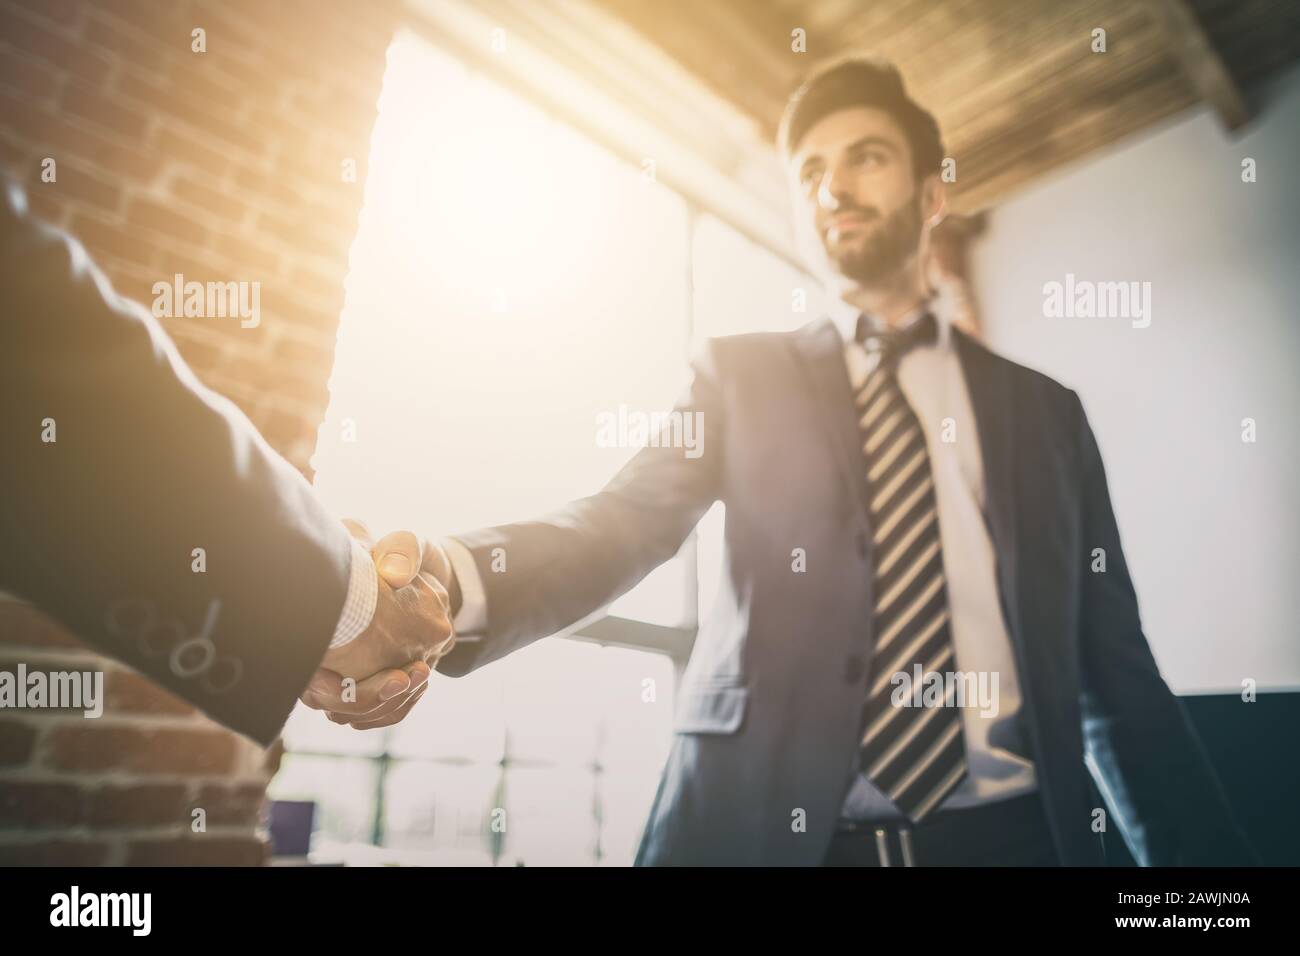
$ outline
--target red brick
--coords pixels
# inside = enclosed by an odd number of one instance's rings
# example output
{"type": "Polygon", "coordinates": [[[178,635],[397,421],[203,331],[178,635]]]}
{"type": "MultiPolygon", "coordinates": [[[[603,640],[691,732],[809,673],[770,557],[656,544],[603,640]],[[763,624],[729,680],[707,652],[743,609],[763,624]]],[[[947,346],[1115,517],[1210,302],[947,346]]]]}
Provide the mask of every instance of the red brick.
{"type": "Polygon", "coordinates": [[[47,108],[36,104],[28,97],[20,93],[0,90],[0,125],[11,130],[18,136],[38,144],[45,141],[47,128],[62,125],[62,121],[47,108]]]}
{"type": "Polygon", "coordinates": [[[51,840],[10,844],[0,844],[0,866],[38,866],[42,867],[59,866],[103,866],[108,856],[109,845],[98,841],[79,841],[60,839],[51,840]]]}
{"type": "Polygon", "coordinates": [[[57,33],[45,21],[29,20],[21,16],[8,15],[4,21],[4,39],[10,45],[48,62],[61,71],[68,70],[93,84],[104,84],[109,74],[112,64],[106,55],[90,49],[83,43],[74,42],[57,33]]]}
{"type": "Polygon", "coordinates": [[[282,0],[269,8],[261,21],[268,29],[280,31],[286,38],[298,35],[303,20],[310,20],[318,27],[298,46],[309,62],[322,57],[331,61],[373,62],[376,57],[382,59],[392,37],[394,21],[401,15],[400,7],[391,0],[374,0],[367,6],[367,16],[361,18],[353,17],[320,18],[315,15],[315,0],[282,0]]]}
{"type": "Polygon", "coordinates": [[[297,337],[283,336],[275,344],[274,359],[277,363],[290,366],[300,371],[313,372],[327,379],[332,370],[335,356],[334,343],[327,344],[312,342],[297,337]]]}
{"type": "Polygon", "coordinates": [[[124,62],[156,75],[166,75],[178,53],[174,48],[142,33],[114,15],[116,11],[111,8],[92,8],[84,34],[87,42],[106,52],[115,54],[124,62]]]}
{"type": "Polygon", "coordinates": [[[164,239],[168,237],[181,239],[195,246],[203,246],[210,233],[209,227],[190,213],[166,206],[146,197],[137,197],[130,202],[127,214],[128,222],[153,232],[164,239]]]}
{"type": "Polygon", "coordinates": [[[6,167],[11,175],[21,180],[25,177],[32,162],[29,145],[18,138],[10,131],[0,131],[0,163],[6,167]]]}
{"type": "Polygon", "coordinates": [[[114,93],[141,108],[157,109],[171,96],[169,78],[148,67],[139,69],[129,66],[120,72],[115,81],[114,93]]]}
{"type": "Polygon", "coordinates": [[[105,713],[114,716],[125,714],[149,714],[182,715],[195,713],[194,708],[147,678],[126,669],[115,669],[107,675],[105,713]]]}
{"type": "Polygon", "coordinates": [[[179,198],[201,208],[204,212],[216,214],[236,224],[244,220],[247,210],[247,205],[242,199],[233,197],[228,194],[198,183],[188,178],[179,178],[173,185],[173,192],[179,198]]]}
{"type": "Polygon", "coordinates": [[[83,792],[78,786],[64,783],[29,782],[8,780],[0,782],[0,828],[46,827],[62,825],[73,826],[83,821],[83,792]]]}
{"type": "MultiPolygon", "coordinates": [[[[226,281],[229,277],[225,270],[218,268],[219,263],[206,254],[192,254],[188,251],[171,246],[163,245],[154,261],[160,279],[171,280],[178,273],[182,275],[186,281],[226,281]]],[[[175,307],[180,310],[179,304],[175,307]]]]}
{"type": "Polygon", "coordinates": [[[325,273],[308,266],[300,266],[292,271],[290,281],[295,288],[325,301],[338,301],[343,294],[346,263],[340,261],[338,270],[333,273],[325,273]]]}
{"type": "Polygon", "coordinates": [[[13,767],[27,764],[33,753],[37,734],[35,728],[23,722],[5,719],[0,721],[0,767],[13,767]]]}
{"type": "Polygon", "coordinates": [[[84,0],[9,0],[15,5],[49,21],[56,26],[67,29],[75,29],[86,5],[84,0]]]}
{"type": "Polygon", "coordinates": [[[192,14],[195,24],[205,27],[209,52],[222,52],[225,47],[237,47],[241,49],[259,48],[270,42],[260,16],[261,11],[250,8],[240,9],[245,5],[227,0],[218,0],[214,2],[205,2],[198,0],[192,14]]]}
{"type": "Polygon", "coordinates": [[[33,99],[42,100],[52,98],[58,87],[58,75],[54,70],[37,59],[10,47],[6,44],[0,43],[0,84],[10,87],[33,99]]]}
{"type": "Polygon", "coordinates": [[[201,112],[218,109],[228,113],[241,110],[249,94],[248,83],[242,75],[233,77],[217,69],[217,62],[227,60],[231,53],[224,50],[219,56],[206,55],[202,56],[188,55],[180,58],[172,85],[182,101],[201,112]]]}
{"type": "Polygon", "coordinates": [[[226,154],[213,146],[199,140],[188,129],[188,125],[166,117],[162,122],[156,125],[150,137],[150,148],[164,150],[170,159],[202,169],[214,176],[222,177],[231,162],[226,154]]]}
{"type": "MultiPolygon", "coordinates": [[[[291,328],[302,330],[311,330],[318,333],[335,336],[339,325],[342,303],[341,296],[335,307],[327,309],[300,301],[289,299],[277,311],[291,328]]],[[[343,291],[340,287],[340,297],[343,291]]]]}
{"type": "Polygon", "coordinates": [[[86,820],[92,827],[115,827],[172,824],[189,821],[186,805],[186,787],[180,784],[157,785],[106,786],[87,792],[86,820]]]}
{"type": "Polygon", "coordinates": [[[314,443],[316,434],[320,424],[320,417],[278,407],[271,406],[260,409],[260,415],[255,421],[260,433],[274,445],[278,442],[285,444],[307,441],[314,443]]]}
{"type": "Polygon", "coordinates": [[[214,240],[213,247],[221,255],[247,269],[252,274],[269,278],[277,274],[281,268],[282,256],[268,247],[245,239],[219,233],[214,240]]]}
{"type": "Polygon", "coordinates": [[[270,176],[258,168],[245,164],[238,164],[235,169],[234,178],[235,186],[256,198],[262,203],[271,202],[280,207],[293,206],[306,201],[294,182],[270,176]]]}
{"type": "MultiPolygon", "coordinates": [[[[360,154],[351,149],[343,151],[318,144],[319,130],[291,131],[282,141],[282,147],[275,157],[275,176],[300,183],[309,188],[332,190],[341,185],[356,187],[362,184],[361,168],[365,151],[360,154]],[[343,184],[341,162],[346,156],[358,161],[358,182],[354,184],[343,184]]],[[[282,127],[284,123],[279,114],[268,114],[263,116],[254,115],[252,121],[271,129],[282,127]]],[[[357,194],[357,202],[361,201],[359,191],[354,189],[350,191],[357,194]]]]}
{"type": "Polygon", "coordinates": [[[206,729],[162,729],[127,727],[95,727],[87,723],[56,726],[49,733],[49,765],[56,769],[85,772],[102,771],[111,769],[141,773],[221,774],[233,770],[236,754],[236,737],[228,732],[206,729]]]}
{"type": "Polygon", "coordinates": [[[144,113],[132,107],[122,105],[122,101],[113,99],[92,88],[76,82],[65,87],[60,106],[65,112],[79,118],[83,121],[97,126],[117,136],[131,140],[142,140],[148,126],[148,118],[144,113]]]}
{"type": "Polygon", "coordinates": [[[251,421],[255,420],[259,413],[259,408],[265,398],[265,392],[255,384],[233,375],[228,374],[224,370],[220,372],[213,372],[204,376],[204,382],[233,403],[238,410],[251,421]]]}
{"type": "MultiPolygon", "coordinates": [[[[265,359],[257,358],[232,359],[226,371],[234,377],[247,382],[267,383],[271,391],[279,398],[291,400],[312,408],[323,407],[328,397],[327,376],[306,374],[297,369],[271,364],[265,359]]],[[[267,324],[264,295],[263,302],[264,309],[263,326],[267,324]]]]}
{"type": "Polygon", "coordinates": [[[60,227],[64,226],[69,210],[68,205],[55,195],[45,190],[29,190],[27,194],[27,203],[37,219],[43,222],[60,227]]]}
{"type": "Polygon", "coordinates": [[[193,10],[185,4],[154,0],[116,0],[107,8],[114,18],[145,33],[155,41],[157,46],[188,55],[203,55],[193,53],[191,47],[191,31],[193,27],[203,25],[193,21],[193,10]]]}
{"type": "Polygon", "coordinates": [[[173,326],[172,330],[174,340],[187,364],[200,374],[221,369],[225,364],[226,350],[224,345],[190,337],[185,326],[173,326]]]}
{"type": "MultiPolygon", "coordinates": [[[[285,88],[290,79],[288,72],[293,59],[289,52],[293,41],[288,41],[272,54],[263,55],[247,50],[233,48],[223,52],[223,56],[210,60],[207,64],[215,77],[221,77],[224,82],[237,84],[244,96],[246,102],[270,109],[280,102],[285,95],[285,88]]],[[[256,115],[250,119],[256,123],[256,115]]]]}
{"type": "Polygon", "coordinates": [[[84,214],[76,214],[68,227],[71,234],[85,245],[97,262],[108,256],[132,260],[145,267],[150,267],[156,262],[158,246],[143,238],[138,230],[134,231],[126,229],[120,225],[84,214]]]}
{"type": "Polygon", "coordinates": [[[241,117],[241,99],[248,94],[243,91],[233,91],[207,81],[203,74],[193,71],[178,71],[160,84],[157,77],[124,70],[118,79],[118,90],[126,100],[166,118],[173,125],[198,131],[223,143],[226,150],[236,149],[245,153],[259,156],[268,151],[269,146],[262,142],[250,142],[250,130],[241,117]]]}
{"type": "Polygon", "coordinates": [[[7,126],[44,155],[51,155],[58,159],[69,155],[85,159],[93,165],[141,184],[149,184],[162,168],[163,155],[156,150],[150,152],[117,143],[89,128],[75,126],[57,115],[42,109],[23,99],[0,91],[0,126],[7,126]]]}
{"type": "MultiPolygon", "coordinates": [[[[101,262],[115,289],[120,295],[142,305],[146,310],[150,309],[154,296],[153,287],[156,282],[169,277],[160,274],[156,267],[138,272],[128,272],[111,262],[101,262]]],[[[166,324],[171,320],[161,320],[166,324]]]]}
{"type": "Polygon", "coordinates": [[[198,837],[134,842],[129,845],[126,866],[263,866],[269,857],[269,845],[259,838],[251,836],[244,838],[221,837],[217,838],[198,837]]]}
{"type": "Polygon", "coordinates": [[[51,192],[60,194],[72,202],[90,205],[111,214],[116,214],[121,208],[122,190],[118,182],[110,182],[80,164],[66,160],[56,164],[56,182],[47,184],[51,192]]]}
{"type": "Polygon", "coordinates": [[[266,797],[264,784],[251,783],[232,786],[207,785],[202,787],[196,798],[190,802],[190,809],[200,808],[205,810],[207,826],[248,824],[255,825],[259,822],[266,797]]]}
{"type": "MultiPolygon", "coordinates": [[[[340,119],[372,123],[377,114],[379,86],[363,92],[357,91],[340,82],[315,88],[302,90],[293,97],[292,109],[306,117],[307,121],[322,131],[333,131],[341,129],[340,119]]],[[[366,150],[363,142],[360,146],[360,154],[352,153],[360,161],[366,150]]],[[[358,181],[363,181],[359,171],[358,181]]],[[[348,126],[357,125],[349,121],[348,126]]]]}
{"type": "Polygon", "coordinates": [[[346,233],[297,209],[292,217],[288,217],[268,212],[260,213],[257,226],[298,250],[320,256],[341,263],[345,263],[354,233],[346,233]]]}

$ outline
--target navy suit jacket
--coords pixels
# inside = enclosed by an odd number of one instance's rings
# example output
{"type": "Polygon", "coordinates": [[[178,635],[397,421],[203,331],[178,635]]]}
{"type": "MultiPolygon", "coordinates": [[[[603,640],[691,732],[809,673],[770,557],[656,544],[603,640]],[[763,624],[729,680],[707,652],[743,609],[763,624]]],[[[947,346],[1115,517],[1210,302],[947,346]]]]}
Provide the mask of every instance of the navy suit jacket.
{"type": "MultiPolygon", "coordinates": [[[[460,643],[439,668],[460,675],[580,620],[615,599],[673,554],[714,500],[725,501],[725,567],[716,607],[699,632],[680,690],[672,744],[637,855],[640,864],[820,864],[844,800],[860,734],[860,711],[871,666],[872,555],[863,457],[841,340],[828,319],[791,333],[742,335],[708,341],[677,410],[703,413],[704,454],[696,459],[668,447],[642,449],[600,492],[542,518],[456,536],[472,551],[487,594],[487,632],[481,641],[460,643]],[[790,570],[795,547],[807,553],[806,573],[790,570]],[[493,550],[505,548],[506,572],[493,573],[493,550]]],[[[954,331],[979,430],[987,487],[986,517],[995,549],[1000,595],[1025,697],[1022,718],[1059,857],[1067,866],[1103,863],[1088,772],[1096,778],[1136,859],[1145,865],[1255,862],[1181,704],[1163,681],[1144,636],[1097,445],[1076,393],[954,331]],[[1094,548],[1106,550],[1106,572],[1090,571],[1094,548]]]]}
{"type": "Polygon", "coordinates": [[[346,597],[350,564],[348,532],[319,504],[305,478],[269,447],[237,407],[199,383],[155,319],[144,309],[117,296],[77,242],[31,219],[21,191],[0,181],[0,286],[3,296],[0,339],[0,588],[33,602],[98,649],[131,665],[228,726],[265,744],[273,740],[328,646],[346,597]],[[205,549],[206,572],[194,572],[192,551],[205,549]]]}

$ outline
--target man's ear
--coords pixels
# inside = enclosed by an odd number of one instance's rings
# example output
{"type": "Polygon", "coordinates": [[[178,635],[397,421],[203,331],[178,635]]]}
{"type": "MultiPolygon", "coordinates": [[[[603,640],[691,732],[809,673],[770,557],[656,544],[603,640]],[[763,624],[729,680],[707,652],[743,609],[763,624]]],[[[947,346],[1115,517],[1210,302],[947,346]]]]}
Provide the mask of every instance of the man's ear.
{"type": "Polygon", "coordinates": [[[947,209],[946,188],[938,173],[933,173],[926,177],[922,184],[921,204],[922,218],[926,225],[932,228],[938,225],[946,215],[947,209]]]}

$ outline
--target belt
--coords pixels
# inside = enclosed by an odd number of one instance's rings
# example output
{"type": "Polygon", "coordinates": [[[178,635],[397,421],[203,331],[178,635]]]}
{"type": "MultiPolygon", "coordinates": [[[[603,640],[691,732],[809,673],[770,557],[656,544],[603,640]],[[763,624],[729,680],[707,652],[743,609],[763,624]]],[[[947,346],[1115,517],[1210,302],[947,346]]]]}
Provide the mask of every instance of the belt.
{"type": "Polygon", "coordinates": [[[917,825],[905,820],[875,821],[839,821],[826,861],[828,865],[897,866],[967,865],[992,862],[1053,863],[1052,837],[1038,792],[962,809],[940,810],[917,825]]]}

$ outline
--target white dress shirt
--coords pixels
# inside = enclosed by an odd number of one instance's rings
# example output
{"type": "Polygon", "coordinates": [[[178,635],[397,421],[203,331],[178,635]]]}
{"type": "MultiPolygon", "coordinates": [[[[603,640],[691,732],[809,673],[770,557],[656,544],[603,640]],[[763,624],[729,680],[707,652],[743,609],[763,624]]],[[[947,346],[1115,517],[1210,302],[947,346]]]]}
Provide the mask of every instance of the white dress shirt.
{"type": "MultiPolygon", "coordinates": [[[[996,713],[984,717],[977,705],[962,709],[969,770],[967,778],[943,801],[942,808],[961,808],[1033,792],[1038,784],[1018,722],[1023,703],[1013,649],[1000,608],[993,546],[984,520],[985,488],[979,438],[962,368],[951,338],[951,325],[936,307],[939,335],[934,345],[914,348],[901,359],[897,373],[900,386],[920,421],[926,439],[934,481],[954,646],[959,671],[998,674],[996,713]],[[952,419],[955,441],[942,442],[945,419],[952,419]]],[[[486,625],[486,599],[480,577],[469,550],[453,538],[442,540],[462,592],[462,605],[452,624],[457,634],[473,639],[486,625]]],[[[846,818],[858,820],[902,819],[902,814],[885,795],[861,774],[856,764],[846,770],[852,779],[842,812],[846,818]]],[[[855,339],[858,310],[840,302],[831,315],[845,343],[845,359],[855,393],[866,374],[866,352],[855,339]]],[[[920,308],[901,324],[920,317],[920,308]]]]}
{"type": "Polygon", "coordinates": [[[377,602],[378,578],[376,569],[370,553],[356,538],[352,538],[349,586],[342,611],[329,647],[332,649],[346,645],[362,633],[371,623],[377,602]]]}

